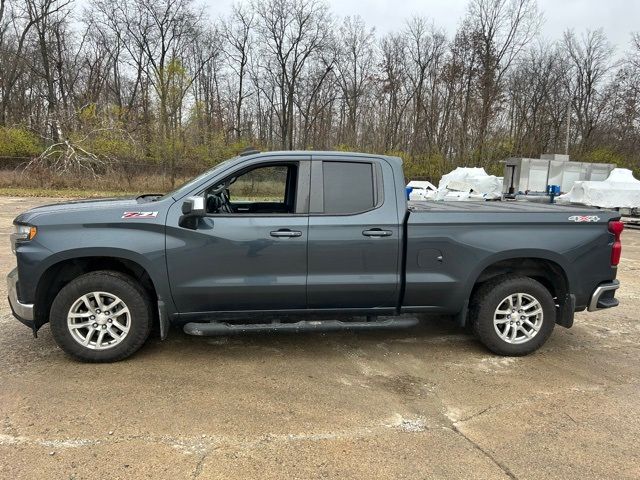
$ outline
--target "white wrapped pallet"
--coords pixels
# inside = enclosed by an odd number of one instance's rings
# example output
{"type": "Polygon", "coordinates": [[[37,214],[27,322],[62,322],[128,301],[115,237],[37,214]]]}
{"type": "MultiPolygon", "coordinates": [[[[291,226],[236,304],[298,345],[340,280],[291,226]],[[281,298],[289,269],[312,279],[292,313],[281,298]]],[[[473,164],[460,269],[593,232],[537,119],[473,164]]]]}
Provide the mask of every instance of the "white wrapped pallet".
{"type": "Polygon", "coordinates": [[[574,203],[604,208],[640,208],[640,181],[634,178],[632,171],[628,169],[617,168],[612,171],[607,179],[602,181],[577,181],[573,186],[569,192],[556,198],[557,203],[574,203]]]}
{"type": "Polygon", "coordinates": [[[503,178],[487,174],[484,168],[472,167],[458,167],[450,173],[443,175],[439,183],[435,199],[449,201],[490,200],[501,198],[503,178]],[[461,192],[467,195],[460,195],[461,192]]]}
{"type": "Polygon", "coordinates": [[[431,182],[425,181],[414,181],[416,180],[408,182],[407,187],[413,188],[409,196],[409,200],[413,201],[417,201],[429,199],[433,198],[437,190],[437,188],[431,182]]]}

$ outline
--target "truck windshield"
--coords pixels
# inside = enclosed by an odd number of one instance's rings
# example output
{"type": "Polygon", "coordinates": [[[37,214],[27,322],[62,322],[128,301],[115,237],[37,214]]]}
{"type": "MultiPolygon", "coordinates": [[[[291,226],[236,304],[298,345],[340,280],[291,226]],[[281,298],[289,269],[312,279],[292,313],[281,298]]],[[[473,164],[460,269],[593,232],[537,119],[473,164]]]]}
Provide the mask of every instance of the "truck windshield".
{"type": "Polygon", "coordinates": [[[178,198],[190,190],[202,180],[220,170],[224,169],[230,163],[238,158],[237,156],[221,162],[210,169],[204,172],[198,176],[188,181],[180,186],[174,190],[166,194],[159,199],[160,200],[167,198],[171,196],[178,198]]]}

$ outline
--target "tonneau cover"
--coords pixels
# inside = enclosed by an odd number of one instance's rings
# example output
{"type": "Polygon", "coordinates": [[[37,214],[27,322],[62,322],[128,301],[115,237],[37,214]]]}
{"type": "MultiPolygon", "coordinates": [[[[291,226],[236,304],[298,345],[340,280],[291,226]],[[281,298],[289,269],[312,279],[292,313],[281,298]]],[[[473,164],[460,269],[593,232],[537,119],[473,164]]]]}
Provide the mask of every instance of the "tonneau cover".
{"type": "Polygon", "coordinates": [[[587,212],[600,212],[597,208],[580,205],[563,205],[522,201],[496,201],[474,202],[453,202],[431,201],[410,201],[407,206],[411,212],[467,212],[471,213],[476,212],[532,213],[587,212]]]}

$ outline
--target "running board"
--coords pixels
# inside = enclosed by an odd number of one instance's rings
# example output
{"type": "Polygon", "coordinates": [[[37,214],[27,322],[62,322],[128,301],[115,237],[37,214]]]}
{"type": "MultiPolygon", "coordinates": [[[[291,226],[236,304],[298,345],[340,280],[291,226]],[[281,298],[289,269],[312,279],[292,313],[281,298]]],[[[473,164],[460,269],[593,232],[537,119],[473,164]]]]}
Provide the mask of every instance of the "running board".
{"type": "Polygon", "coordinates": [[[419,324],[419,319],[415,317],[401,317],[383,320],[354,322],[355,321],[323,320],[307,320],[289,323],[242,324],[234,324],[218,322],[188,323],[183,327],[185,333],[197,336],[219,336],[248,333],[285,332],[322,332],[346,330],[368,330],[385,329],[408,328],[419,324]]]}

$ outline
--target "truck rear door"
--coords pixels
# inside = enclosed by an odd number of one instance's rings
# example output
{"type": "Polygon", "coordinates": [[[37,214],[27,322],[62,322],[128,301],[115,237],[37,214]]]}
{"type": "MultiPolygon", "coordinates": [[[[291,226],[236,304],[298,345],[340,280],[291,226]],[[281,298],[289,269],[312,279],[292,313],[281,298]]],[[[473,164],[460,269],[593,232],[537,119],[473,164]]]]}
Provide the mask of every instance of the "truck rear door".
{"type": "Polygon", "coordinates": [[[347,308],[362,309],[395,307],[398,298],[400,279],[400,220],[396,200],[396,192],[391,165],[382,159],[357,156],[314,155],[311,164],[311,183],[308,250],[307,305],[311,309],[334,308],[347,308]]]}

